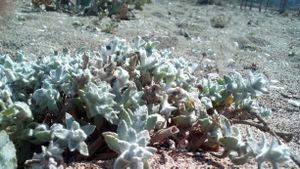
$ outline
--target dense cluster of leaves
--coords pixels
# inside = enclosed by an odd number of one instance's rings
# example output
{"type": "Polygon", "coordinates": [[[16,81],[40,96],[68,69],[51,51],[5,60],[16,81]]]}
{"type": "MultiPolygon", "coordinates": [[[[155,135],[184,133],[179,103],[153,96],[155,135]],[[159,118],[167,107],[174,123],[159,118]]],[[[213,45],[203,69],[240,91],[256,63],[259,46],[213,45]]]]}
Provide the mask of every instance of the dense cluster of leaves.
{"type": "MultiPolygon", "coordinates": [[[[255,112],[260,116],[270,115],[271,111],[258,105],[255,98],[265,92],[266,81],[262,75],[249,72],[245,77],[236,72],[215,81],[208,79],[196,77],[194,73],[198,65],[188,62],[182,58],[171,58],[172,49],[156,50],[157,42],[147,42],[138,36],[130,45],[125,39],[114,38],[107,46],[102,46],[99,51],[88,52],[71,55],[67,53],[29,60],[20,51],[13,60],[7,55],[0,56],[0,129],[6,132],[15,145],[19,165],[25,164],[32,168],[62,168],[65,160],[77,157],[73,151],[78,150],[80,154],[87,156],[92,155],[98,150],[89,151],[95,139],[103,137],[106,142],[103,147],[108,146],[111,150],[100,149],[104,151],[114,151],[119,155],[114,164],[114,168],[124,168],[128,167],[139,169],[148,166],[147,161],[152,156],[162,143],[169,139],[173,139],[177,147],[193,151],[202,148],[206,150],[219,151],[219,146],[223,146],[224,152],[219,157],[228,157],[236,164],[246,163],[250,157],[255,157],[259,167],[267,160],[276,168],[279,163],[290,161],[289,149],[280,143],[274,138],[270,145],[264,135],[261,143],[257,143],[249,130],[247,139],[242,139],[239,129],[231,125],[230,119],[246,119],[250,117],[250,112],[255,112]]],[[[0,152],[0,166],[4,165],[1,159],[7,159],[15,164],[14,153],[3,153],[3,147],[0,152]]]]}

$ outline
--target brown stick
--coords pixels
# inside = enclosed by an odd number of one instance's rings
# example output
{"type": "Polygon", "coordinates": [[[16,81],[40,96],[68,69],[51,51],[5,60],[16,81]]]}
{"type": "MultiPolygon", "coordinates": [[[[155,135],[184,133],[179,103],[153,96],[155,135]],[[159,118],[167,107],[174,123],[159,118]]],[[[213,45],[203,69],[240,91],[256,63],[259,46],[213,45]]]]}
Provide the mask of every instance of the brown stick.
{"type": "Polygon", "coordinates": [[[150,144],[158,143],[169,137],[174,135],[178,133],[179,133],[179,129],[175,126],[171,126],[171,127],[164,129],[162,129],[156,132],[152,137],[150,141],[150,144]]]}
{"type": "Polygon", "coordinates": [[[299,156],[298,156],[293,153],[291,153],[290,156],[294,163],[299,167],[300,167],[300,161],[299,156]]]}
{"type": "Polygon", "coordinates": [[[206,132],[199,138],[193,138],[188,145],[187,148],[189,151],[194,151],[198,148],[203,144],[204,144],[204,143],[207,138],[207,132],[206,132]]]}
{"type": "Polygon", "coordinates": [[[261,125],[250,121],[245,120],[241,120],[231,119],[231,122],[235,124],[244,124],[256,127],[257,128],[262,131],[267,132],[268,132],[274,136],[278,138],[278,136],[284,140],[284,141],[289,142],[291,141],[294,135],[292,133],[282,132],[271,130],[268,126],[266,127],[265,125],[261,125]]]}
{"type": "Polygon", "coordinates": [[[98,160],[96,161],[100,160],[104,160],[103,161],[107,160],[111,160],[117,158],[118,156],[118,154],[114,152],[107,152],[109,153],[104,153],[98,154],[93,157],[93,160],[98,160]]]}
{"type": "Polygon", "coordinates": [[[87,159],[93,156],[98,149],[103,146],[104,142],[104,140],[102,136],[100,135],[93,143],[89,145],[88,150],[89,148],[89,156],[87,157],[88,156],[78,155],[76,158],[76,160],[80,160],[87,159]]]}
{"type": "Polygon", "coordinates": [[[98,147],[102,147],[104,143],[104,140],[102,136],[100,136],[89,146],[89,150],[90,156],[94,155],[94,153],[100,148],[98,147]]]}
{"type": "MultiPolygon", "coordinates": [[[[249,112],[252,116],[256,117],[259,121],[260,122],[263,124],[263,129],[264,127],[265,132],[268,132],[277,138],[278,142],[279,141],[281,140],[277,137],[280,135],[282,136],[282,133],[278,132],[280,134],[278,135],[276,134],[273,129],[271,129],[262,117],[255,112],[249,112]]],[[[289,137],[285,138],[286,137],[282,137],[285,141],[290,142],[292,140],[293,136],[294,135],[290,134],[289,137]]]]}

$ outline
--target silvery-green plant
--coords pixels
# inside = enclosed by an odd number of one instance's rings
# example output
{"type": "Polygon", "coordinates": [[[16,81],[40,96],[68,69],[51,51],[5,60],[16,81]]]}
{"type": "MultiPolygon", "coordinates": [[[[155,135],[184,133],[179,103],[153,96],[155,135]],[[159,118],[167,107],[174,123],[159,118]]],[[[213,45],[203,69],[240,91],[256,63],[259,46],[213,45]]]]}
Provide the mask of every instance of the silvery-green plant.
{"type": "Polygon", "coordinates": [[[148,109],[146,105],[144,105],[139,107],[133,112],[129,110],[124,110],[124,112],[123,112],[125,115],[123,119],[126,120],[128,126],[132,127],[136,132],[140,132],[144,130],[147,130],[150,131],[152,130],[157,126],[162,124],[157,124],[161,122],[157,120],[159,120],[161,115],[156,113],[148,115],[148,109]]]}
{"type": "Polygon", "coordinates": [[[194,111],[187,111],[183,113],[182,114],[175,117],[174,120],[175,120],[177,125],[179,126],[183,126],[182,127],[184,126],[186,127],[188,126],[192,126],[197,120],[196,112],[194,111]]]}
{"type": "Polygon", "coordinates": [[[144,102],[142,99],[143,94],[144,96],[144,92],[142,91],[138,91],[136,85],[131,83],[128,88],[124,90],[119,98],[116,98],[117,102],[117,104],[126,109],[130,109],[133,110],[137,108],[141,105],[145,103],[144,102]]]}
{"type": "Polygon", "coordinates": [[[204,114],[206,114],[206,111],[205,106],[198,97],[198,91],[193,88],[188,90],[178,87],[174,88],[170,88],[166,90],[167,96],[171,98],[169,102],[173,102],[173,105],[170,105],[168,102],[166,103],[169,99],[164,98],[164,94],[163,96],[164,102],[162,102],[162,107],[166,107],[170,106],[174,107],[174,105],[176,109],[172,110],[177,115],[173,115],[176,125],[183,127],[190,127],[196,123],[197,121],[202,119],[204,114]],[[169,106],[163,106],[165,105],[163,104],[167,105],[169,106]]]}
{"type": "Polygon", "coordinates": [[[0,82],[0,100],[1,98],[0,103],[0,111],[1,111],[5,109],[9,106],[13,104],[12,97],[11,99],[12,95],[11,91],[7,85],[1,81],[0,82]]]}
{"type": "Polygon", "coordinates": [[[51,127],[52,132],[53,130],[53,135],[58,139],[56,140],[58,144],[67,145],[70,151],[72,152],[76,150],[77,149],[80,153],[81,154],[87,156],[89,155],[87,144],[84,142],[90,134],[92,134],[95,129],[95,125],[86,125],[82,127],[79,126],[81,125],[77,122],[75,120],[70,114],[66,113],[66,117],[65,120],[66,124],[66,128],[65,129],[63,125],[55,123],[51,127]]]}
{"type": "Polygon", "coordinates": [[[121,91],[130,84],[129,77],[129,72],[124,69],[120,67],[117,67],[114,73],[115,78],[116,78],[112,88],[113,92],[117,97],[121,97],[121,91]]]}
{"type": "Polygon", "coordinates": [[[104,82],[101,82],[101,83],[97,85],[91,82],[87,83],[84,88],[80,90],[80,97],[84,102],[86,104],[88,117],[91,118],[98,116],[104,117],[105,119],[111,123],[116,124],[118,123],[118,112],[114,110],[114,105],[115,107],[116,103],[114,100],[115,95],[111,93],[110,94],[111,87],[108,83],[104,82]]]}
{"type": "Polygon", "coordinates": [[[201,97],[205,97],[210,99],[212,102],[216,102],[222,99],[222,93],[224,90],[224,86],[219,84],[215,81],[214,81],[207,79],[203,79],[201,83],[201,84],[203,88],[201,92],[201,97]]]}
{"type": "MultiPolygon", "coordinates": [[[[120,38],[114,38],[108,45],[101,47],[100,51],[71,54],[65,51],[62,55],[27,59],[22,52],[18,52],[15,61],[6,55],[0,55],[0,113],[1,129],[7,130],[11,140],[18,146],[17,154],[33,154],[30,146],[50,143],[48,147],[43,149],[44,154],[51,154],[51,142],[62,151],[67,147],[71,151],[79,150],[81,154],[88,155],[86,139],[94,130],[96,126],[90,125],[82,127],[66,112],[70,112],[82,125],[92,121],[100,130],[108,130],[102,127],[119,124],[116,134],[110,130],[103,134],[106,142],[111,149],[120,155],[114,164],[115,168],[141,168],[145,166],[147,160],[154,154],[155,149],[149,146],[150,134],[174,124],[178,127],[187,128],[197,125],[207,137],[205,141],[212,145],[223,145],[225,152],[222,156],[228,156],[236,164],[243,164],[251,157],[257,158],[259,165],[264,161],[271,161],[274,167],[280,162],[288,161],[289,151],[275,142],[270,145],[265,141],[266,147],[249,138],[244,142],[237,128],[233,127],[221,113],[232,110],[252,112],[256,112],[261,116],[271,114],[270,110],[258,104],[254,98],[265,92],[266,81],[262,75],[251,73],[245,76],[235,72],[215,81],[208,79],[200,79],[193,74],[198,65],[190,63],[182,58],[172,58],[173,49],[157,50],[157,42],[147,42],[139,37],[131,44],[120,38]],[[56,122],[65,121],[66,127],[56,122]],[[267,151],[257,151],[262,148],[267,151]],[[66,120],[62,117],[66,113],[66,120]]],[[[45,163],[57,168],[61,165],[59,158],[52,158],[53,154],[46,158],[45,163]]],[[[45,159],[46,155],[36,155],[36,159],[45,159]]],[[[25,160],[20,159],[20,164],[25,160]]]]}
{"type": "Polygon", "coordinates": [[[152,55],[153,51],[159,46],[160,42],[156,41],[152,42],[147,42],[143,43],[143,47],[146,51],[147,55],[148,56],[152,55]]]}
{"type": "Polygon", "coordinates": [[[260,143],[257,143],[257,142],[254,137],[251,130],[248,129],[248,133],[247,144],[255,155],[255,160],[257,161],[259,169],[263,167],[262,166],[263,162],[267,161],[271,163],[274,169],[278,169],[279,167],[279,163],[287,163],[291,162],[291,157],[289,148],[285,145],[283,144],[279,144],[278,140],[274,137],[272,137],[272,139],[271,144],[269,144],[264,133],[262,134],[262,138],[260,143]]]}
{"type": "Polygon", "coordinates": [[[144,165],[146,165],[148,159],[151,158],[156,151],[156,149],[151,147],[148,147],[147,144],[149,144],[150,140],[149,132],[147,130],[143,130],[139,132],[138,132],[134,129],[128,126],[124,120],[122,120],[119,125],[117,133],[107,132],[103,133],[106,142],[110,148],[111,149],[119,154],[119,156],[116,160],[114,164],[114,168],[116,169],[129,167],[135,169],[140,169],[144,168],[144,165]]]}
{"type": "Polygon", "coordinates": [[[162,63],[155,68],[153,72],[155,79],[155,81],[160,83],[163,82],[167,84],[167,85],[171,87],[175,87],[176,83],[174,83],[175,79],[176,79],[177,71],[176,67],[171,63],[169,62],[165,62],[167,63],[162,63]]]}
{"type": "Polygon", "coordinates": [[[152,71],[155,67],[159,65],[161,61],[161,59],[157,53],[151,54],[153,55],[148,56],[144,48],[139,48],[140,60],[140,64],[138,66],[138,70],[142,70],[146,71],[144,70],[152,71]]]}
{"type": "Polygon", "coordinates": [[[218,156],[223,158],[228,156],[234,164],[239,165],[247,163],[250,158],[254,157],[258,164],[258,168],[262,168],[262,163],[266,161],[270,162],[275,169],[278,168],[278,163],[288,163],[291,161],[290,154],[288,147],[283,144],[279,144],[277,139],[273,137],[270,145],[265,134],[262,134],[261,142],[259,144],[254,137],[251,130],[247,128],[247,133],[248,135],[245,142],[243,140],[239,129],[231,126],[230,122],[226,118],[221,116],[221,126],[222,136],[218,138],[217,142],[218,142],[223,146],[224,150],[222,154],[218,156]]]}
{"type": "Polygon", "coordinates": [[[33,99],[40,110],[40,111],[44,111],[48,110],[52,112],[58,112],[59,109],[57,105],[57,100],[58,100],[60,96],[58,91],[52,88],[53,87],[49,84],[45,85],[44,84],[44,88],[39,89],[34,92],[32,96],[33,99]]]}
{"type": "Polygon", "coordinates": [[[48,142],[52,140],[52,134],[47,124],[40,123],[34,122],[30,122],[29,124],[23,125],[16,125],[16,128],[15,128],[13,133],[9,133],[11,134],[11,138],[13,141],[22,140],[26,140],[26,141],[36,145],[40,145],[48,142]]]}
{"type": "Polygon", "coordinates": [[[52,140],[48,146],[49,147],[42,146],[42,152],[40,153],[34,153],[32,159],[26,161],[25,164],[28,168],[33,169],[42,169],[46,168],[53,169],[62,169],[64,168],[63,163],[63,158],[62,154],[64,151],[63,149],[59,147],[59,145],[52,142],[52,140]]]}
{"type": "Polygon", "coordinates": [[[272,114],[272,110],[268,108],[257,105],[259,104],[254,99],[262,94],[267,92],[266,83],[267,85],[267,80],[260,74],[255,74],[250,71],[246,74],[246,77],[244,78],[237,72],[230,73],[229,76],[224,76],[224,80],[226,89],[225,90],[227,94],[223,94],[227,97],[228,93],[232,95],[234,99],[234,104],[235,108],[243,109],[249,112],[253,111],[258,113],[259,114],[264,117],[268,117],[272,114]]]}
{"type": "Polygon", "coordinates": [[[4,129],[9,126],[13,125],[17,125],[17,127],[22,128],[24,123],[29,122],[33,120],[33,118],[31,110],[27,104],[23,102],[14,102],[14,103],[5,109],[1,111],[0,112],[0,125],[1,129],[4,129]]]}
{"type": "Polygon", "coordinates": [[[207,79],[203,79],[200,83],[202,88],[200,93],[201,101],[206,105],[207,109],[213,108],[215,106],[231,106],[237,109],[241,109],[249,112],[254,111],[265,117],[271,115],[272,111],[267,108],[259,106],[255,99],[258,96],[262,94],[267,92],[266,83],[267,85],[267,80],[260,74],[255,74],[249,71],[244,78],[240,73],[236,72],[232,72],[228,75],[225,75],[223,79],[215,80],[215,81],[207,79]],[[231,103],[228,99],[232,98],[234,104],[231,103]]]}
{"type": "Polygon", "coordinates": [[[155,148],[149,147],[147,146],[150,141],[149,131],[155,128],[157,124],[158,120],[157,115],[150,115],[148,118],[148,110],[145,105],[138,108],[134,113],[129,111],[124,110],[124,120],[121,121],[118,126],[117,133],[107,132],[103,133],[106,142],[111,149],[116,152],[120,154],[120,155],[116,160],[113,167],[117,169],[129,167],[135,169],[142,169],[146,164],[148,159],[153,156],[153,155],[156,150],[155,148]]]}
{"type": "Polygon", "coordinates": [[[161,98],[161,107],[159,112],[166,117],[169,117],[173,111],[175,111],[177,108],[171,105],[168,101],[169,96],[166,94],[164,94],[161,98]]]}
{"type": "Polygon", "coordinates": [[[121,38],[115,37],[109,44],[111,52],[113,53],[113,57],[114,57],[116,58],[112,60],[121,61],[117,58],[120,56],[124,56],[123,55],[129,52],[130,46],[131,45],[128,45],[126,40],[121,38]],[[119,55],[116,55],[116,53],[117,51],[119,55]]]}
{"type": "Polygon", "coordinates": [[[5,131],[1,130],[0,133],[0,168],[5,168],[16,169],[17,167],[17,163],[16,150],[14,144],[9,138],[8,134],[5,131]]]}
{"type": "Polygon", "coordinates": [[[224,81],[226,88],[227,91],[233,94],[233,96],[235,99],[235,106],[237,107],[241,105],[242,101],[250,96],[251,98],[258,96],[267,91],[266,87],[267,82],[264,77],[260,74],[253,74],[250,70],[245,78],[243,78],[241,74],[237,72],[233,72],[227,76],[224,76],[224,81]]]}
{"type": "Polygon", "coordinates": [[[238,164],[238,162],[236,162],[237,157],[233,155],[233,151],[237,153],[237,156],[241,156],[245,154],[249,154],[249,148],[247,148],[246,144],[242,141],[242,137],[239,129],[235,127],[232,127],[229,121],[223,116],[220,117],[222,128],[221,127],[222,136],[218,140],[219,143],[223,146],[224,150],[221,156],[223,158],[228,156],[232,159],[231,160],[238,164]]]}

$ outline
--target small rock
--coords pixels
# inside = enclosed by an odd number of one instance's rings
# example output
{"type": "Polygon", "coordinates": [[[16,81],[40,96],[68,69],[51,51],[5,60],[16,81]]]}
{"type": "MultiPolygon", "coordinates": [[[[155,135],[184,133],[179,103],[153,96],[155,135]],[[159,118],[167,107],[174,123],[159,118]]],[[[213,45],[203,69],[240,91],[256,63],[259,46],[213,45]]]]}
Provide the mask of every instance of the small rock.
{"type": "MultiPolygon", "coordinates": [[[[208,63],[214,63],[214,60],[213,60],[206,58],[204,60],[203,58],[203,62],[208,63]]],[[[205,58],[207,56],[206,52],[204,55],[203,53],[203,57],[205,54],[205,58]]]]}
{"type": "Polygon", "coordinates": [[[183,36],[188,39],[191,39],[191,37],[189,33],[183,29],[180,29],[180,30],[179,34],[183,36]]]}
{"type": "Polygon", "coordinates": [[[88,25],[88,26],[85,27],[86,30],[92,32],[102,32],[100,31],[102,30],[97,27],[88,25]]]}
{"type": "Polygon", "coordinates": [[[285,66],[289,66],[289,63],[284,61],[284,62],[281,63],[285,66]]]}
{"type": "Polygon", "coordinates": [[[82,23],[78,21],[75,21],[71,24],[76,28],[84,25],[82,24],[84,23],[82,23]]]}
{"type": "Polygon", "coordinates": [[[295,100],[290,100],[292,99],[288,100],[288,104],[295,107],[300,107],[300,102],[295,100]]]}
{"type": "Polygon", "coordinates": [[[20,15],[17,15],[16,18],[18,21],[25,21],[26,20],[24,16],[20,15]]]}
{"type": "Polygon", "coordinates": [[[238,42],[234,42],[234,44],[238,49],[239,47],[239,43],[238,42]]]}
{"type": "Polygon", "coordinates": [[[275,79],[269,81],[272,83],[278,83],[279,81],[275,79]]]}
{"type": "Polygon", "coordinates": [[[289,57],[293,57],[297,54],[296,53],[292,51],[293,52],[289,52],[288,55],[289,57]]]}
{"type": "Polygon", "coordinates": [[[292,98],[294,97],[290,94],[282,93],[280,93],[283,97],[288,98],[292,98]]]}
{"type": "Polygon", "coordinates": [[[208,73],[207,75],[208,79],[213,79],[211,80],[215,79],[219,79],[220,77],[221,76],[217,73],[208,73]]]}
{"type": "Polygon", "coordinates": [[[219,16],[215,16],[209,21],[211,22],[211,26],[215,28],[224,28],[227,24],[229,20],[224,16],[226,15],[217,15],[219,16]]]}
{"type": "Polygon", "coordinates": [[[229,67],[234,65],[235,61],[234,59],[230,58],[229,60],[228,58],[227,66],[229,67]]]}
{"type": "Polygon", "coordinates": [[[280,87],[271,85],[270,84],[269,89],[274,90],[284,90],[284,87],[280,87]]]}

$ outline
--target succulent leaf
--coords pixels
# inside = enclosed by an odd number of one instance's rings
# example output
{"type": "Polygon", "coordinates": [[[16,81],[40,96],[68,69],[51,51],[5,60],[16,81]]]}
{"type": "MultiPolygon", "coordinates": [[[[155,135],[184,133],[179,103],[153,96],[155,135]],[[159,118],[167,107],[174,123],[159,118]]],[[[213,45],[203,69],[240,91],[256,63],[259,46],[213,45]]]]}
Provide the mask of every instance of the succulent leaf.
{"type": "Polygon", "coordinates": [[[70,124],[72,125],[68,125],[66,130],[61,124],[53,124],[51,127],[52,132],[53,130],[53,135],[58,139],[58,143],[62,143],[61,147],[65,146],[66,144],[71,152],[76,150],[76,149],[83,155],[88,156],[87,147],[86,143],[84,142],[91,133],[95,130],[95,126],[93,125],[88,125],[84,126],[84,129],[81,128],[79,123],[75,121],[75,120],[70,114],[66,113],[66,117],[65,121],[70,124]],[[84,131],[88,129],[90,129],[86,132],[84,131]]]}
{"type": "Polygon", "coordinates": [[[87,106],[88,116],[90,118],[94,117],[98,115],[102,116],[103,117],[108,121],[111,123],[116,124],[118,121],[118,115],[117,117],[118,112],[113,109],[116,103],[114,100],[114,95],[109,92],[111,88],[108,83],[103,82],[99,85],[98,86],[95,84],[90,82],[83,88],[85,89],[80,90],[80,96],[87,106]]]}
{"type": "Polygon", "coordinates": [[[110,149],[114,151],[119,153],[120,150],[119,143],[118,135],[115,133],[109,132],[105,132],[102,134],[104,137],[105,141],[110,149]]]}
{"type": "Polygon", "coordinates": [[[56,144],[52,142],[47,146],[49,147],[42,146],[42,152],[37,154],[38,153],[34,153],[32,160],[27,160],[25,163],[26,166],[32,169],[52,168],[55,169],[62,169],[64,168],[62,162],[63,164],[63,156],[62,158],[63,149],[62,149],[56,144]]]}
{"type": "Polygon", "coordinates": [[[5,131],[0,131],[0,166],[1,166],[0,168],[17,168],[17,164],[16,151],[15,147],[12,141],[10,141],[9,137],[5,131]]]}

